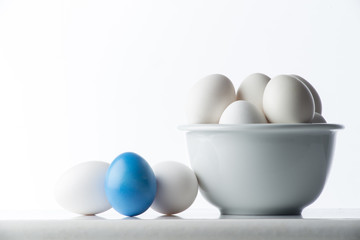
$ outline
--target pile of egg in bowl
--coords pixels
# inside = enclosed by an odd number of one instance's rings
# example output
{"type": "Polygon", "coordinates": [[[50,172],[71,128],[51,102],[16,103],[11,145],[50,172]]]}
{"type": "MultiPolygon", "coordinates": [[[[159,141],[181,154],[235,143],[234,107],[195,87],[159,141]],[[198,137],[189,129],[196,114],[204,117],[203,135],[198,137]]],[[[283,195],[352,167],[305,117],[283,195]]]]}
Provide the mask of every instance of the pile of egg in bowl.
{"type": "Polygon", "coordinates": [[[279,75],[272,78],[260,73],[255,73],[244,79],[236,92],[233,84],[226,76],[219,74],[213,74],[200,79],[189,91],[186,110],[189,125],[179,125],[179,129],[186,132],[186,139],[190,162],[197,177],[201,193],[208,201],[218,208],[222,214],[261,215],[300,215],[303,209],[317,199],[322,191],[329,173],[335,144],[336,130],[342,129],[343,125],[327,123],[322,114],[322,105],[319,95],[313,86],[305,79],[297,75],[279,75]]]}
{"type": "Polygon", "coordinates": [[[192,88],[188,96],[187,107],[188,124],[233,124],[256,123],[326,123],[325,119],[321,116],[322,106],[319,95],[313,86],[305,79],[297,75],[279,75],[271,79],[267,75],[260,73],[254,73],[244,79],[236,94],[233,84],[226,76],[219,74],[213,74],[200,79],[192,88]]]}

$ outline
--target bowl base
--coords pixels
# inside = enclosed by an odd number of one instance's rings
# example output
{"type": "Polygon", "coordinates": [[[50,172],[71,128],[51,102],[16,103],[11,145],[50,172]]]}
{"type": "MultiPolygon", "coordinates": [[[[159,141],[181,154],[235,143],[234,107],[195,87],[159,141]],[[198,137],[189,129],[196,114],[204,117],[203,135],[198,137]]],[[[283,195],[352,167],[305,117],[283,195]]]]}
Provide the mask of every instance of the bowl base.
{"type": "Polygon", "coordinates": [[[294,209],[272,210],[258,211],[251,209],[252,210],[240,209],[220,209],[221,215],[236,215],[259,216],[268,216],[273,215],[271,216],[278,215],[301,215],[302,209],[294,209]]]}

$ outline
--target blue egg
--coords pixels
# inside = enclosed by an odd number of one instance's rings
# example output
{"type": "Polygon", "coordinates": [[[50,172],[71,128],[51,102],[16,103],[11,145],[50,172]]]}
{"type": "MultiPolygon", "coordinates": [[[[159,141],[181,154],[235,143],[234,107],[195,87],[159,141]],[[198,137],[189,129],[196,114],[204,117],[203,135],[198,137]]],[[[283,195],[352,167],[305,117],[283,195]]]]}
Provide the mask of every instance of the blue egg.
{"type": "Polygon", "coordinates": [[[156,179],[153,171],[149,164],[140,156],[137,153],[127,152],[121,154],[114,159],[107,171],[105,182],[105,191],[108,200],[114,209],[120,213],[127,216],[136,216],[146,211],[151,205],[154,200],[156,193],[156,179]]]}

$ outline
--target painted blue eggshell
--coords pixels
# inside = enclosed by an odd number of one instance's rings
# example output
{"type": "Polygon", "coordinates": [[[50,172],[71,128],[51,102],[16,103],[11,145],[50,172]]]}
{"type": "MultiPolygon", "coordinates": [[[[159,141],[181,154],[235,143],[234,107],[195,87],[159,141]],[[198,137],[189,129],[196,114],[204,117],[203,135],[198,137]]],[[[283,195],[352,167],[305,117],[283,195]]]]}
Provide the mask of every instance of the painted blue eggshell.
{"type": "Polygon", "coordinates": [[[137,153],[127,152],[121,154],[113,160],[107,172],[105,182],[105,191],[108,200],[114,209],[120,213],[127,216],[136,216],[146,211],[151,205],[154,200],[156,193],[156,179],[153,171],[149,164],[140,156],[137,153]]]}

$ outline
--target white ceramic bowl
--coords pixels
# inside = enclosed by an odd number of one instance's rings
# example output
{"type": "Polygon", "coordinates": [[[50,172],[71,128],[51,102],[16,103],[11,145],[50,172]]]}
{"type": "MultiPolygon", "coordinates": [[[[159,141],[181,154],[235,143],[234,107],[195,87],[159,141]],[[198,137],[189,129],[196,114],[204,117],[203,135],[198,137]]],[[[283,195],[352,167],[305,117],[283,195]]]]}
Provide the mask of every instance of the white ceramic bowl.
{"type": "Polygon", "coordinates": [[[343,125],[331,124],[254,124],[232,125],[211,124],[181,125],[180,130],[186,131],[186,138],[191,165],[197,176],[202,195],[211,203],[220,209],[222,214],[269,215],[285,215],[300,214],[303,208],[315,201],[321,193],[330,169],[335,142],[336,130],[342,129],[343,125]]]}

